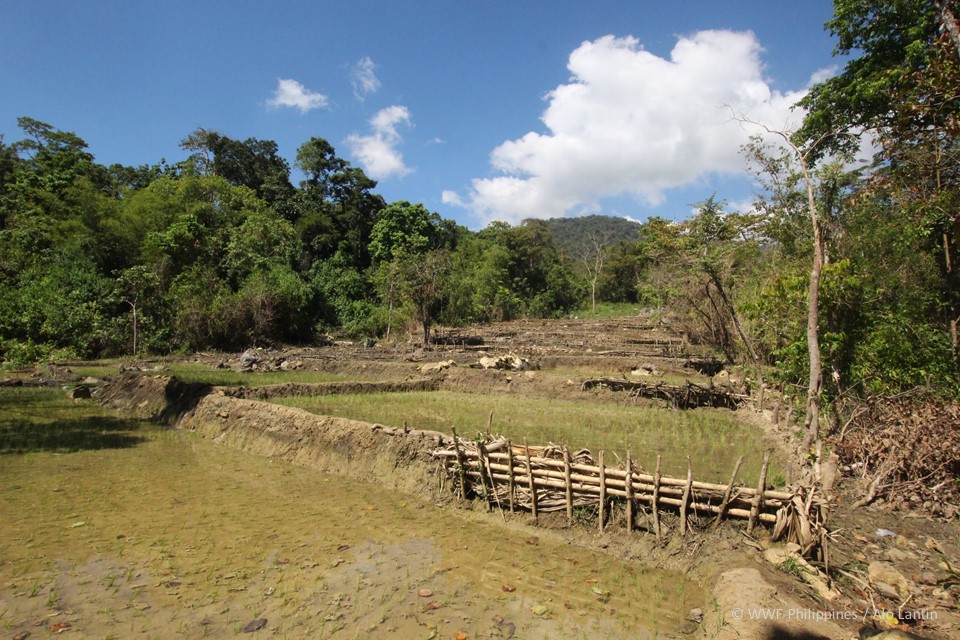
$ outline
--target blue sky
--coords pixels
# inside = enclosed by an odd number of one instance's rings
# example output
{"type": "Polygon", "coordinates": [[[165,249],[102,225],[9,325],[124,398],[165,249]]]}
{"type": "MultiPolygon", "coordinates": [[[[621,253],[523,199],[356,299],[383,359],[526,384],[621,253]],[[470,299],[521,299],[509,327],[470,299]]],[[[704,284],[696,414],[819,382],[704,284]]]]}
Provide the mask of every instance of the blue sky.
{"type": "Polygon", "coordinates": [[[746,206],[752,190],[738,149],[749,134],[729,117],[731,108],[776,128],[790,127],[799,117],[788,109],[811,82],[841,62],[831,56],[833,41],[822,25],[833,13],[828,0],[605,1],[464,0],[312,2],[270,1],[5,1],[0,4],[0,132],[8,143],[21,138],[16,117],[29,116],[82,136],[99,162],[132,165],[184,159],[179,142],[199,126],[233,137],[275,140],[291,165],[299,146],[313,136],[325,138],[346,158],[380,182],[377,190],[389,201],[412,200],[476,230],[495,218],[516,223],[524,218],[601,213],[644,219],[653,214],[680,220],[690,213],[690,205],[714,193],[735,208],[746,206]]]}

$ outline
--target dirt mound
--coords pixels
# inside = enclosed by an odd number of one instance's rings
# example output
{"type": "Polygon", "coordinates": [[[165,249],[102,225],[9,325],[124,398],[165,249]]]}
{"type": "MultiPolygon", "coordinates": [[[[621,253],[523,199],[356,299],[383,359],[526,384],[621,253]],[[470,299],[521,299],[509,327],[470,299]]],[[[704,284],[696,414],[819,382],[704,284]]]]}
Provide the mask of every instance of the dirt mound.
{"type": "Polygon", "coordinates": [[[134,417],[157,420],[166,424],[175,424],[186,414],[194,408],[201,398],[212,392],[213,387],[203,383],[185,383],[173,377],[161,376],[145,376],[137,372],[129,371],[122,374],[99,390],[96,395],[101,404],[110,405],[134,417]]]}

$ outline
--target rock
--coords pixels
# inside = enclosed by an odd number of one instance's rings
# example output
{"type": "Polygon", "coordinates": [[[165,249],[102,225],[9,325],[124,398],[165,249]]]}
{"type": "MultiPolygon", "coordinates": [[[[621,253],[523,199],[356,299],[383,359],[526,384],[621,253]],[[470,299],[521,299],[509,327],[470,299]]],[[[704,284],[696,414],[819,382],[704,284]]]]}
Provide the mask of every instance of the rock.
{"type": "Polygon", "coordinates": [[[901,562],[910,559],[913,554],[906,552],[896,548],[892,548],[885,551],[883,555],[888,560],[894,562],[901,562]]]}
{"type": "Polygon", "coordinates": [[[807,584],[812,587],[818,596],[825,601],[832,601],[840,597],[839,592],[829,587],[827,576],[811,565],[800,555],[800,546],[794,543],[772,546],[764,551],[764,558],[769,562],[779,567],[789,561],[799,570],[799,577],[807,584]]]}
{"type": "Polygon", "coordinates": [[[935,574],[928,572],[924,572],[914,577],[914,581],[919,584],[923,585],[927,585],[934,586],[938,584],[938,580],[935,574]]]}
{"type": "Polygon", "coordinates": [[[522,371],[534,370],[540,368],[536,365],[531,363],[526,359],[512,354],[508,354],[500,356],[494,357],[487,356],[481,357],[478,363],[480,368],[487,369],[522,371]]]}
{"type": "Polygon", "coordinates": [[[83,386],[79,386],[74,388],[70,389],[66,392],[66,397],[73,400],[80,399],[87,399],[91,398],[91,391],[89,387],[83,386]]]}
{"type": "Polygon", "coordinates": [[[243,629],[243,633],[251,633],[259,630],[265,627],[267,623],[267,619],[263,618],[258,618],[248,623],[243,629]]]}
{"type": "Polygon", "coordinates": [[[868,576],[870,583],[876,587],[880,584],[888,585],[894,588],[897,594],[901,598],[906,597],[910,592],[910,583],[894,566],[886,562],[878,561],[873,561],[868,566],[868,576]]]}
{"type": "Polygon", "coordinates": [[[881,582],[874,582],[871,586],[884,597],[895,601],[900,599],[900,596],[896,588],[888,584],[881,582]]]}
{"type": "Polygon", "coordinates": [[[430,364],[425,364],[420,367],[420,373],[425,375],[430,374],[438,373],[456,365],[455,360],[448,360],[430,364]]]}
{"type": "Polygon", "coordinates": [[[929,550],[937,552],[942,554],[943,551],[938,541],[931,537],[928,537],[925,543],[925,547],[929,550]]]}
{"type": "Polygon", "coordinates": [[[653,365],[649,364],[644,364],[639,366],[635,369],[630,372],[632,376],[642,377],[659,375],[660,373],[653,365]]]}
{"type": "Polygon", "coordinates": [[[260,356],[254,349],[248,349],[240,356],[239,361],[241,369],[251,369],[262,360],[260,356]]]}
{"type": "Polygon", "coordinates": [[[688,619],[698,624],[702,622],[704,614],[703,610],[699,608],[695,608],[690,610],[688,614],[688,619]]]}
{"type": "Polygon", "coordinates": [[[801,547],[794,543],[787,543],[787,544],[772,546],[764,551],[764,558],[769,562],[776,565],[780,565],[792,558],[795,558],[799,553],[801,547]]]}

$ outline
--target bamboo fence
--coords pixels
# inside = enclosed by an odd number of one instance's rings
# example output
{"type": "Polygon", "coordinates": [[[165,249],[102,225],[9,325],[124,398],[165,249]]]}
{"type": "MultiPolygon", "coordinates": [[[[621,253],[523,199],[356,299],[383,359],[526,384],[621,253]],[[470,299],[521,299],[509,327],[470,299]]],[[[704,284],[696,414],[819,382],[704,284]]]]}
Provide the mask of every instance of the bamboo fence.
{"type": "Polygon", "coordinates": [[[452,482],[454,491],[462,497],[477,497],[502,510],[531,512],[536,519],[541,513],[565,511],[569,524],[574,523],[576,510],[597,509],[597,526],[601,532],[608,526],[612,507],[616,504],[624,504],[628,533],[637,527],[639,510],[647,515],[646,528],[660,538],[664,533],[663,512],[679,516],[679,531],[683,536],[692,528],[714,528],[725,519],[746,520],[748,535],[758,526],[770,527],[772,540],[798,543],[805,555],[826,554],[825,503],[812,488],[798,487],[786,490],[766,489],[768,460],[765,456],[756,488],[735,483],[744,457],[737,461],[727,485],[694,481],[689,459],[686,478],[672,478],[661,474],[661,460],[658,454],[654,474],[645,473],[627,454],[626,461],[615,467],[605,465],[602,450],[596,463],[588,450],[570,451],[567,447],[516,445],[501,437],[479,436],[471,440],[459,437],[454,429],[452,441],[432,451],[444,470],[442,477],[452,482]]]}

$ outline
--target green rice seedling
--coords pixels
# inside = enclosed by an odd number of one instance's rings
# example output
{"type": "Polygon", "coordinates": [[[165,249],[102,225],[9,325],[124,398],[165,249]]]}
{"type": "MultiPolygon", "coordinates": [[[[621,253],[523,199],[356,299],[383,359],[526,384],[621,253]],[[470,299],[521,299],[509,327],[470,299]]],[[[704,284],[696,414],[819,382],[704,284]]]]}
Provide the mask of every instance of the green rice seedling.
{"type": "MultiPolygon", "coordinates": [[[[725,482],[737,458],[745,455],[740,477],[752,485],[758,476],[765,448],[762,436],[753,429],[738,422],[735,415],[728,410],[702,409],[683,411],[627,404],[581,402],[566,400],[437,391],[278,398],[275,403],[303,408],[313,412],[401,427],[405,424],[417,428],[449,432],[453,424],[462,435],[485,431],[489,414],[493,411],[495,431],[517,442],[527,439],[531,443],[553,443],[611,453],[610,459],[624,459],[627,450],[631,451],[634,459],[647,470],[654,469],[657,453],[662,456],[663,475],[685,476],[688,455],[695,464],[695,479],[711,482],[725,482]]],[[[772,460],[768,475],[773,477],[782,472],[776,460],[772,460]]]]}

